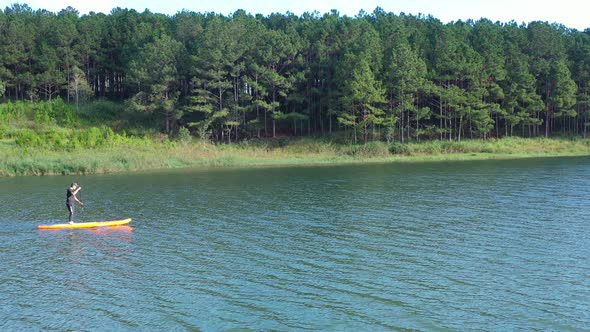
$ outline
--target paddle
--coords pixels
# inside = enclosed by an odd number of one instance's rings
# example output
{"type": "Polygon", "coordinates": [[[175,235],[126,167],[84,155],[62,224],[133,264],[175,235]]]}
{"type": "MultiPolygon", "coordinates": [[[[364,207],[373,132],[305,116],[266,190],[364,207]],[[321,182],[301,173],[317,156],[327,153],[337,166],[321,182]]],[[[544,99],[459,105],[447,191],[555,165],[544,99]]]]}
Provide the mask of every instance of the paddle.
{"type": "MultiPolygon", "coordinates": [[[[78,188],[75,195],[76,199],[77,199],[80,206],[80,215],[83,215],[84,213],[84,204],[82,200],[81,185],[80,187],[77,183],[75,184],[79,187],[78,188]]],[[[75,204],[74,202],[73,204],[75,204]]]]}
{"type": "Polygon", "coordinates": [[[80,203],[81,209],[82,214],[84,211],[84,206],[85,204],[83,203],[81,189],[81,185],[80,187],[80,193],[79,191],[80,195],[79,200],[81,204],[80,203]]]}

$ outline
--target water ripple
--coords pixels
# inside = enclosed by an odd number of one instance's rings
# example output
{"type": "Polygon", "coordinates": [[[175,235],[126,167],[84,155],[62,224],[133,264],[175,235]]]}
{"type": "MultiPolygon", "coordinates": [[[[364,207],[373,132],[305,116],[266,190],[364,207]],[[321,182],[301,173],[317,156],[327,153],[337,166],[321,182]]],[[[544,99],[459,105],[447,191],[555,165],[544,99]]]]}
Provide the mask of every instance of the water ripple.
{"type": "Polygon", "coordinates": [[[133,228],[104,231],[35,231],[36,224],[61,221],[64,210],[61,205],[61,177],[2,179],[0,231],[0,330],[196,330],[211,331],[241,329],[268,330],[437,330],[587,330],[590,326],[590,261],[590,238],[586,222],[589,218],[590,158],[568,159],[363,166],[201,171],[82,177],[88,207],[79,213],[82,219],[133,216],[133,228]],[[15,194],[27,195],[35,187],[36,209],[24,209],[12,199],[15,194]]]}

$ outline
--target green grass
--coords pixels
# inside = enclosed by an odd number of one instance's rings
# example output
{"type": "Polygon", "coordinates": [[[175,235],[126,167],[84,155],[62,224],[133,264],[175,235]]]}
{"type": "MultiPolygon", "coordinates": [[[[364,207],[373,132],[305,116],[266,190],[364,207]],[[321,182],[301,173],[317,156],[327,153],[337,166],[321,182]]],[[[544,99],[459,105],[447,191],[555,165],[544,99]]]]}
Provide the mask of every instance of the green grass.
{"type": "Polygon", "coordinates": [[[79,111],[59,99],[32,103],[23,101],[0,104],[0,176],[109,173],[170,168],[203,167],[239,167],[294,165],[314,165],[383,162],[406,162],[565,156],[590,155],[590,140],[583,139],[545,138],[511,138],[480,140],[411,142],[406,144],[378,142],[353,145],[344,133],[336,133],[329,138],[318,137],[304,138],[254,139],[232,144],[214,144],[191,139],[188,131],[169,137],[156,131],[152,118],[127,111],[123,104],[99,100],[84,106],[79,111]]]}
{"type": "Polygon", "coordinates": [[[460,142],[438,141],[431,141],[420,143],[411,143],[407,144],[407,155],[437,155],[460,154],[478,154],[482,156],[489,155],[512,155],[516,157],[538,156],[549,155],[587,155],[590,151],[590,141],[582,139],[540,138],[522,138],[515,137],[511,138],[484,140],[465,140],[460,142]]]}
{"type": "Polygon", "coordinates": [[[571,156],[590,155],[590,140],[579,139],[509,138],[490,140],[467,140],[459,142],[438,141],[414,142],[402,145],[375,142],[364,145],[351,145],[335,143],[329,140],[310,138],[280,141],[274,140],[261,140],[247,141],[236,144],[214,144],[195,140],[185,144],[178,142],[143,137],[139,138],[128,137],[101,145],[80,146],[72,149],[58,149],[44,145],[31,147],[19,146],[14,138],[0,139],[0,176],[33,175],[86,174],[109,173],[171,168],[202,167],[245,167],[291,165],[312,165],[387,162],[409,162],[540,157],[553,156],[571,156]]]}
{"type": "Polygon", "coordinates": [[[156,128],[152,118],[130,113],[123,104],[100,100],[85,105],[79,110],[59,99],[50,101],[30,102],[20,101],[0,104],[0,176],[70,174],[96,174],[170,168],[205,167],[245,167],[295,165],[315,165],[380,162],[407,162],[540,157],[547,156],[571,156],[590,155],[590,140],[583,139],[541,138],[511,138],[480,140],[411,142],[406,144],[378,142],[354,145],[345,133],[335,133],[328,138],[323,137],[303,138],[254,139],[232,144],[213,144],[192,139],[187,131],[169,137],[149,128],[156,128]]]}

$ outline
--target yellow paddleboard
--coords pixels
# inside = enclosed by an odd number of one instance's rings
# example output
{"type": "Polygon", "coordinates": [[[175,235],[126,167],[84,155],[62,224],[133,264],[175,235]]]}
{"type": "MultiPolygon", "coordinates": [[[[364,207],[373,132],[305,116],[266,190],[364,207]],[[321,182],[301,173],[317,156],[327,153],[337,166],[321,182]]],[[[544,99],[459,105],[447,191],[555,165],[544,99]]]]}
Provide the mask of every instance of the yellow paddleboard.
{"type": "Polygon", "coordinates": [[[38,229],[62,229],[85,228],[89,228],[109,226],[118,226],[127,224],[131,222],[131,218],[127,218],[127,219],[108,221],[77,223],[71,224],[67,223],[63,224],[45,225],[38,225],[38,229]]]}

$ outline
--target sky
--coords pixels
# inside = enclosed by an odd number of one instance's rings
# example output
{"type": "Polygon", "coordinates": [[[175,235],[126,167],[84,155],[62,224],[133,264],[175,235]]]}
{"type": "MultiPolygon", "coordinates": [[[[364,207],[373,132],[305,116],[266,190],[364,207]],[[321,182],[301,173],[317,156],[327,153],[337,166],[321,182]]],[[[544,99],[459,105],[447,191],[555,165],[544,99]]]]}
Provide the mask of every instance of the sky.
{"type": "Polygon", "coordinates": [[[341,15],[356,16],[361,9],[370,14],[377,7],[383,8],[386,12],[431,15],[445,23],[460,20],[487,18],[493,21],[508,22],[513,20],[519,23],[528,23],[536,20],[560,23],[568,27],[582,31],[590,27],[590,18],[587,14],[590,8],[590,3],[586,0],[560,0],[551,2],[539,0],[361,0],[256,0],[173,0],[169,1],[153,0],[50,0],[0,0],[0,9],[17,2],[27,4],[33,9],[46,9],[56,13],[70,5],[75,8],[82,14],[86,14],[90,11],[108,13],[115,7],[134,9],[142,13],[147,7],[151,12],[172,15],[184,9],[196,12],[213,12],[225,15],[230,15],[240,8],[251,14],[285,13],[290,12],[298,16],[306,12],[318,11],[321,15],[335,8],[341,15]]]}

